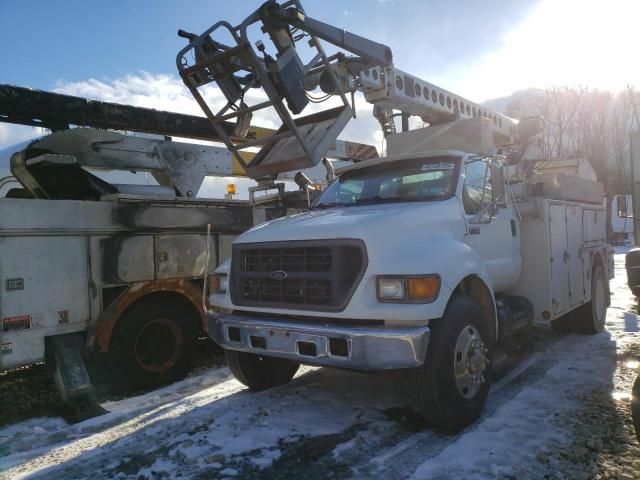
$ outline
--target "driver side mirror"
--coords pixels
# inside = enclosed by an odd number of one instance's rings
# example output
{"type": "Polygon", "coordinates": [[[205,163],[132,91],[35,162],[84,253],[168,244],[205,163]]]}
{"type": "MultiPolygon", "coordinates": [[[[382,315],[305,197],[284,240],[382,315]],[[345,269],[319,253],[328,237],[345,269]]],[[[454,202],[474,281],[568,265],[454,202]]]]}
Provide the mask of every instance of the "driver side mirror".
{"type": "Polygon", "coordinates": [[[488,211],[485,210],[480,212],[470,219],[469,222],[471,224],[487,224],[491,222],[491,216],[488,211]]]}
{"type": "Polygon", "coordinates": [[[484,207],[475,215],[468,221],[472,224],[486,224],[490,223],[492,218],[496,215],[497,211],[497,206],[496,202],[492,201],[492,202],[488,204],[484,207]]]}
{"type": "Polygon", "coordinates": [[[618,217],[623,218],[629,217],[628,216],[628,212],[627,197],[626,195],[618,195],[614,198],[616,199],[618,217]]]}

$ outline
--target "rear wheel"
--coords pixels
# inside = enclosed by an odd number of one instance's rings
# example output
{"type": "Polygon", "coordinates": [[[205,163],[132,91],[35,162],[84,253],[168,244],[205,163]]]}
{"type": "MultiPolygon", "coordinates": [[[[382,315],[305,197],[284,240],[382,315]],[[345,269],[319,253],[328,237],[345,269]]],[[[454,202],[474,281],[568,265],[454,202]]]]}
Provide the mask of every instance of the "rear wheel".
{"type": "Polygon", "coordinates": [[[415,369],[414,375],[418,397],[418,407],[425,420],[431,425],[453,431],[461,430],[479,418],[488,395],[490,382],[491,340],[482,310],[478,304],[467,295],[457,295],[449,305],[443,318],[431,323],[431,340],[424,365],[415,369]]]}
{"type": "Polygon", "coordinates": [[[194,344],[197,334],[199,317],[179,302],[168,299],[149,299],[136,304],[127,311],[119,321],[119,326],[114,336],[112,354],[127,382],[133,386],[146,387],[168,383],[183,377],[186,373],[190,364],[194,344]]]}
{"type": "Polygon", "coordinates": [[[577,333],[588,334],[595,334],[604,330],[606,315],[608,304],[608,290],[603,267],[600,263],[596,263],[592,269],[591,288],[591,301],[575,310],[575,328],[577,333]]]}
{"type": "Polygon", "coordinates": [[[299,368],[299,364],[290,360],[231,350],[225,350],[225,357],[228,365],[232,373],[236,379],[254,391],[260,391],[288,383],[293,377],[299,368]]]}
{"type": "Polygon", "coordinates": [[[632,391],[632,397],[631,406],[633,422],[634,424],[638,441],[640,441],[640,373],[636,379],[632,391]]]}

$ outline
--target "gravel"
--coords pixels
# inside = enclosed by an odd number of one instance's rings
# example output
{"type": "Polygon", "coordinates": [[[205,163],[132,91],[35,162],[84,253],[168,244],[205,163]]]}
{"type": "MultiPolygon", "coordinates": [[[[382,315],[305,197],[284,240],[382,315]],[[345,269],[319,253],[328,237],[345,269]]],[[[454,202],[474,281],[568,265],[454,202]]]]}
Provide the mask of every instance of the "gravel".
{"type": "MultiPolygon", "coordinates": [[[[52,374],[45,363],[41,363],[0,373],[0,427],[35,417],[60,417],[72,419],[73,415],[61,400],[56,390],[52,374]]],[[[96,391],[97,402],[113,401],[144,393],[146,390],[133,390],[108,373],[109,369],[105,367],[105,361],[101,358],[93,358],[86,363],[96,391]]],[[[207,369],[224,365],[224,357],[220,348],[207,338],[201,338],[196,342],[193,364],[188,376],[192,376],[207,369]]]]}
{"type": "Polygon", "coordinates": [[[639,372],[634,362],[640,362],[640,342],[626,347],[617,357],[611,385],[577,396],[581,408],[570,415],[558,417],[557,422],[564,425],[568,435],[571,439],[568,445],[549,444],[545,450],[534,455],[541,465],[540,477],[547,479],[640,479],[640,445],[636,436],[631,416],[629,395],[635,377],[639,372]]]}

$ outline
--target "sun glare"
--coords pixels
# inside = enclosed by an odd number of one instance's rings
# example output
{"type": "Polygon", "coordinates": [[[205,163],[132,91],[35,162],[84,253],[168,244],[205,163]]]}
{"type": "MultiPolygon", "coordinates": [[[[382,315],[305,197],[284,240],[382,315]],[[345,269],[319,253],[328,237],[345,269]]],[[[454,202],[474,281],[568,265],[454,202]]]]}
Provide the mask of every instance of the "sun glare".
{"type": "Polygon", "coordinates": [[[460,88],[478,100],[507,95],[514,91],[531,87],[543,88],[554,85],[580,86],[617,91],[624,89],[628,83],[640,86],[640,63],[635,60],[634,48],[637,44],[638,26],[640,19],[640,1],[636,0],[542,0],[531,12],[525,20],[504,36],[501,47],[480,60],[477,64],[468,68],[469,72],[460,88]]]}

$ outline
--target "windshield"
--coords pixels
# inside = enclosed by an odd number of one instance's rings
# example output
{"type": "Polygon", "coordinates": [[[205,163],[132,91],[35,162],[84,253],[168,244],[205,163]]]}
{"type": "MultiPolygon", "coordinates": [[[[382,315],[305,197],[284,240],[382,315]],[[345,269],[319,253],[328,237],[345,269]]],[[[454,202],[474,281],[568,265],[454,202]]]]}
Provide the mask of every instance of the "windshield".
{"type": "Polygon", "coordinates": [[[459,164],[459,157],[449,156],[433,157],[393,161],[347,172],[334,181],[322,194],[311,208],[326,208],[334,206],[354,206],[366,204],[436,200],[446,199],[452,195],[456,184],[456,180],[459,164]]]}

